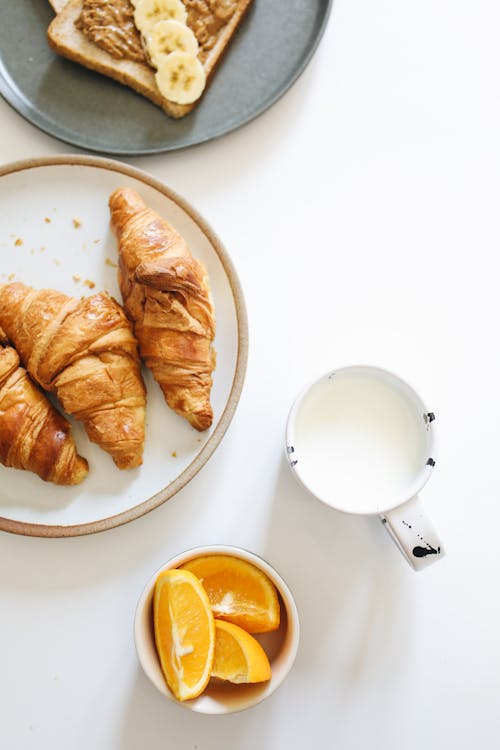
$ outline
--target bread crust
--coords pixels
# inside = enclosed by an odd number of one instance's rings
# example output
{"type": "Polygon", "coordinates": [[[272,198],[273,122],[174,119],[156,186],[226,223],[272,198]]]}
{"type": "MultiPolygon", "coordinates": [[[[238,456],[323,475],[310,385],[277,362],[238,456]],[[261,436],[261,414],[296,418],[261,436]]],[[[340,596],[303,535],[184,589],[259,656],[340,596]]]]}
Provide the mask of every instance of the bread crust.
{"type": "MultiPolygon", "coordinates": [[[[195,108],[201,98],[191,104],[181,105],[166,99],[157,88],[153,69],[149,65],[125,59],[117,59],[88,39],[75,23],[80,16],[83,5],[82,0],[51,0],[51,4],[64,6],[51,23],[47,31],[49,44],[56,53],[85,67],[107,76],[131,88],[160,107],[170,116],[177,119],[185,116],[195,108]]],[[[238,6],[230,20],[220,33],[216,43],[207,57],[203,65],[208,83],[240,22],[253,0],[239,0],[238,6]]]]}

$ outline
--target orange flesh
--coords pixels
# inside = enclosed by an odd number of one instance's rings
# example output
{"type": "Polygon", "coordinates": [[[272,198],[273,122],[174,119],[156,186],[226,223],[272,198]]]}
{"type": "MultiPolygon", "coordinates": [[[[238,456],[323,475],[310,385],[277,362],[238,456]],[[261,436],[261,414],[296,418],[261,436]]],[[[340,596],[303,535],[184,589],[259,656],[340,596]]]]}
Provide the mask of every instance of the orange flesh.
{"type": "Polygon", "coordinates": [[[267,632],[278,628],[280,619],[279,603],[276,588],[267,576],[255,566],[242,559],[227,555],[209,555],[196,558],[184,564],[181,569],[191,571],[200,579],[207,593],[214,616],[219,619],[234,623],[250,633],[267,632]]]}

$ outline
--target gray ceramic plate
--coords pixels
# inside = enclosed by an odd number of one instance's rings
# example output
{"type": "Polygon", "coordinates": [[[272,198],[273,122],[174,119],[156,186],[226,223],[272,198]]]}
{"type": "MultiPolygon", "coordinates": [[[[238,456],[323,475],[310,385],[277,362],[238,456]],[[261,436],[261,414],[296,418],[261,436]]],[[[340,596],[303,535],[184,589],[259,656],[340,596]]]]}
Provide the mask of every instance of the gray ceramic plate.
{"type": "Polygon", "coordinates": [[[135,155],[161,152],[182,148],[215,138],[248,122],[272,105],[290,86],[305,68],[319,42],[328,18],[332,0],[255,0],[233,40],[202,101],[193,113],[181,120],[172,120],[153,104],[120,84],[59,57],[52,52],[46,41],[46,30],[54,14],[48,0],[3,0],[0,30],[0,93],[23,116],[44,131],[78,147],[106,153],[135,155]]]}

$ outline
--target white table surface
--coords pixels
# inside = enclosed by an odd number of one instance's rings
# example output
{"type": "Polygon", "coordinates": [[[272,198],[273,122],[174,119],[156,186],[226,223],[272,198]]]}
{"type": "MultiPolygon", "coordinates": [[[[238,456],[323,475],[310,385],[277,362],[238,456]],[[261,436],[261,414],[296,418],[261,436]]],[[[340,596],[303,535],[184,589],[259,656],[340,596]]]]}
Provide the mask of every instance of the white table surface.
{"type": "MultiPolygon", "coordinates": [[[[327,31],[313,62],[284,98],[256,121],[217,141],[177,153],[129,160],[159,178],[193,203],[217,231],[233,257],[246,295],[251,336],[247,377],[241,401],[228,433],[208,464],[176,498],[132,524],[93,536],[58,541],[0,535],[0,686],[1,746],[7,750],[56,749],[280,750],[284,748],[495,749],[500,746],[500,638],[498,469],[500,453],[499,269],[500,231],[500,7],[492,0],[424,0],[420,2],[337,0],[327,31]],[[133,648],[132,623],[135,605],[146,579],[170,556],[196,544],[227,543],[252,549],[274,564],[294,591],[301,618],[301,641],[295,666],[284,685],[263,705],[230,717],[199,717],[166,702],[141,672],[133,648]],[[283,459],[284,424],[291,401],[303,383],[337,364],[371,362],[394,370],[417,386],[438,416],[440,450],[434,475],[422,496],[445,540],[448,556],[422,573],[413,573],[376,519],[345,516],[317,503],[296,485],[283,459]]],[[[75,151],[28,124],[0,100],[0,161],[75,151]]]]}

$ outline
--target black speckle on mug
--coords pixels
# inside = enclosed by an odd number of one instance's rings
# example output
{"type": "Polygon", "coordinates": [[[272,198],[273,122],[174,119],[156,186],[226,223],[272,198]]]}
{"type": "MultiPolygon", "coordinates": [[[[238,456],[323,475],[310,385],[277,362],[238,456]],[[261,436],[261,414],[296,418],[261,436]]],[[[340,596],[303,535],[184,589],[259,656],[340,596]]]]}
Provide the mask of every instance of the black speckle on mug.
{"type": "Polygon", "coordinates": [[[417,546],[413,548],[412,552],[415,557],[419,558],[423,558],[429,555],[435,555],[440,554],[440,546],[436,549],[431,546],[430,544],[425,547],[417,546]]]}

